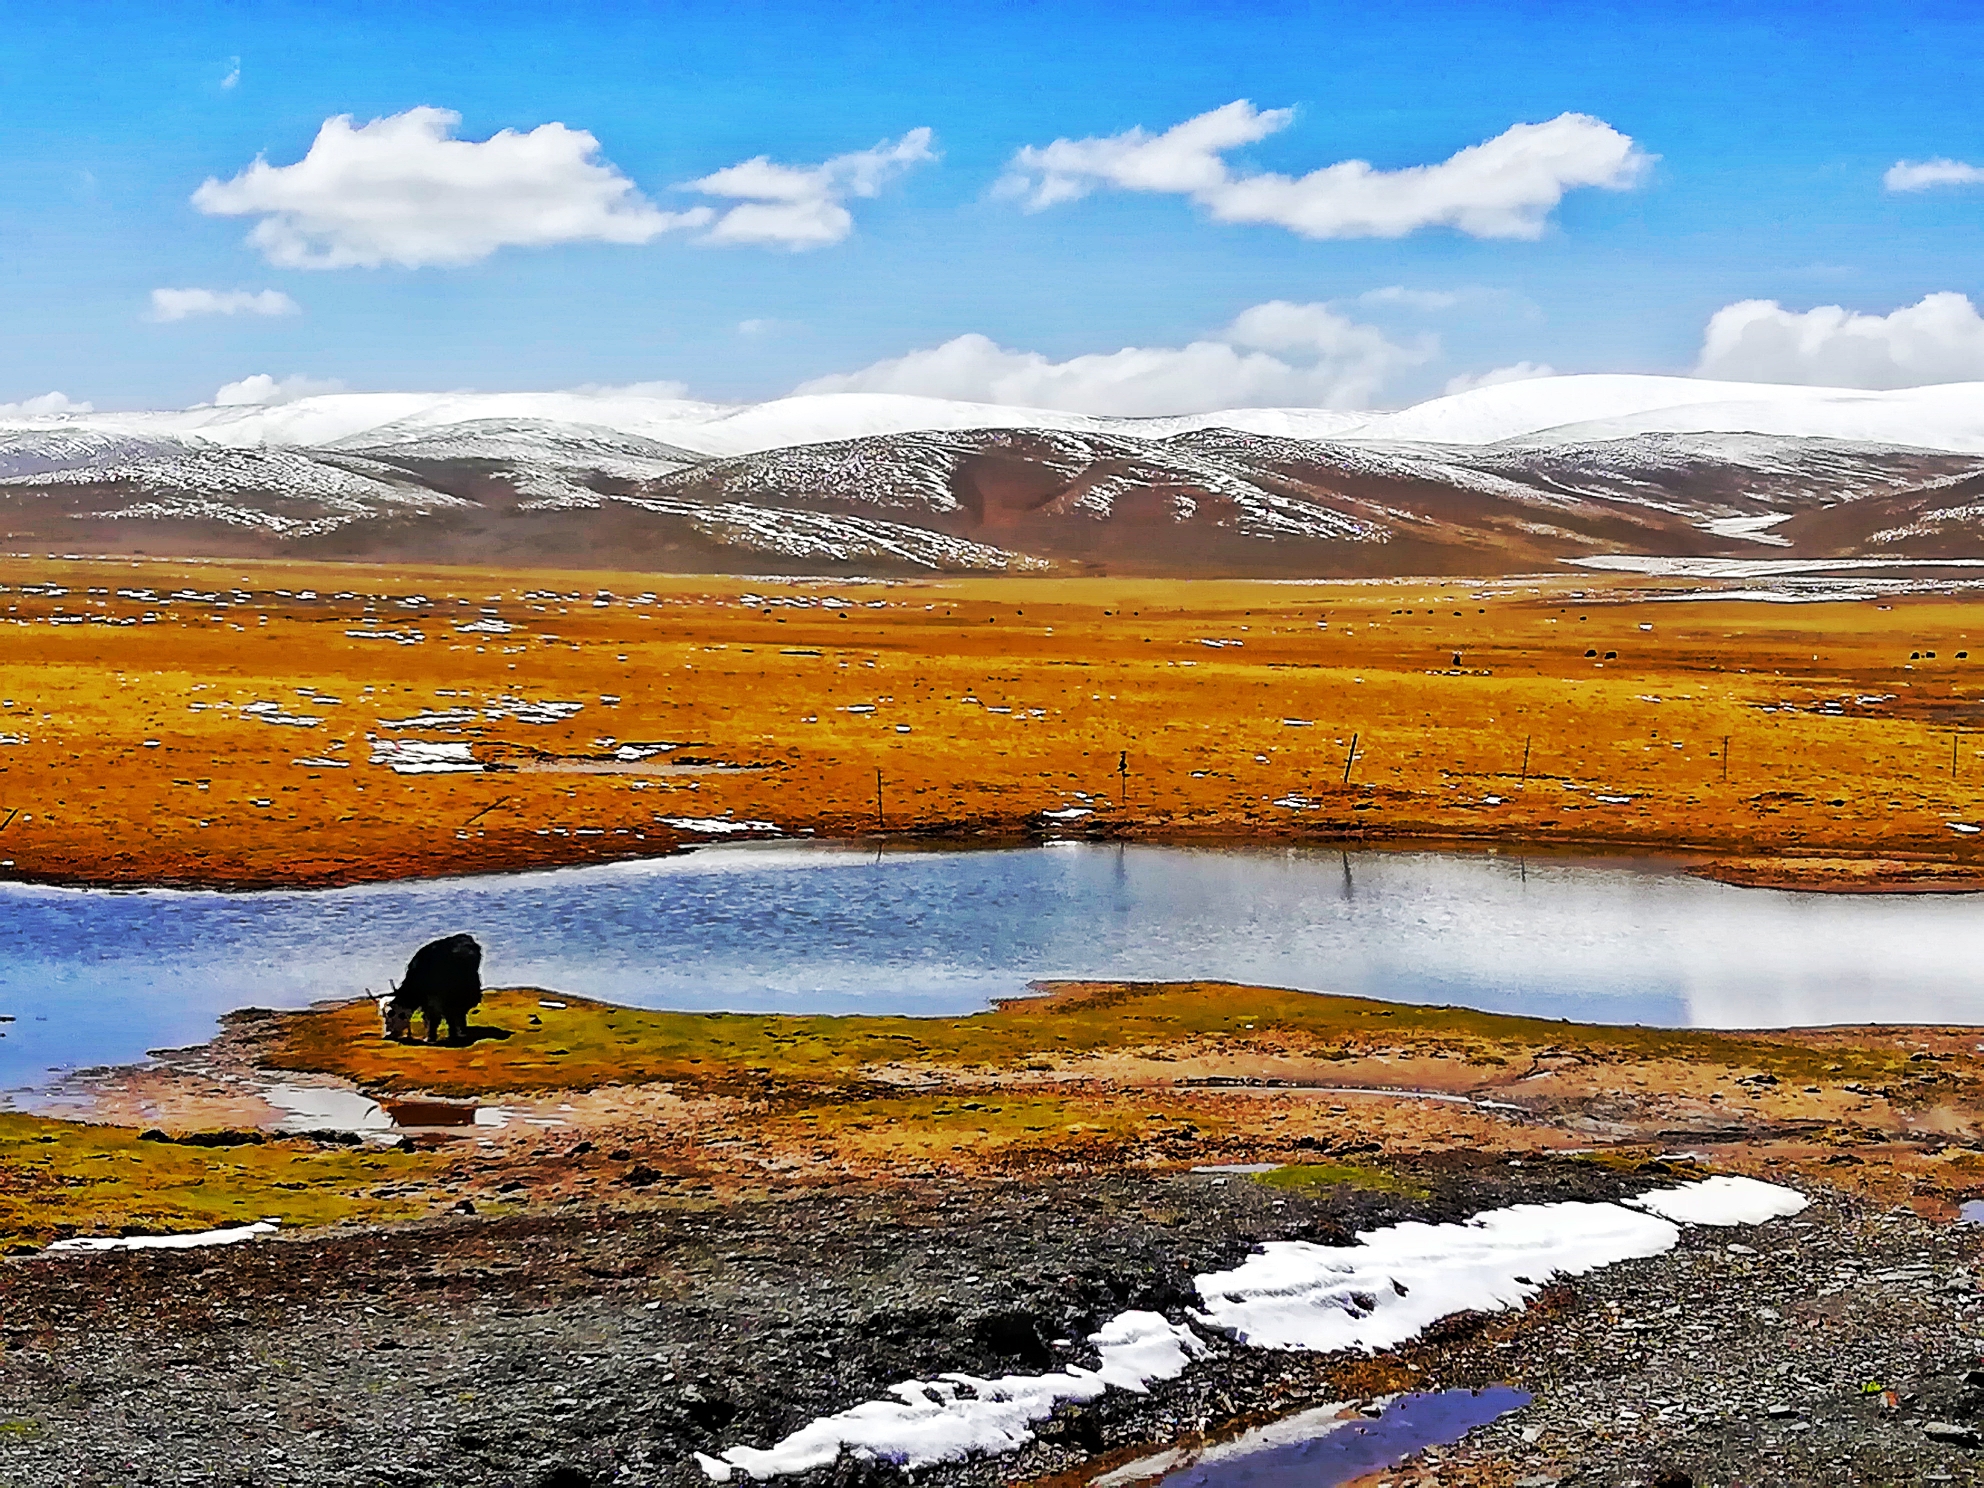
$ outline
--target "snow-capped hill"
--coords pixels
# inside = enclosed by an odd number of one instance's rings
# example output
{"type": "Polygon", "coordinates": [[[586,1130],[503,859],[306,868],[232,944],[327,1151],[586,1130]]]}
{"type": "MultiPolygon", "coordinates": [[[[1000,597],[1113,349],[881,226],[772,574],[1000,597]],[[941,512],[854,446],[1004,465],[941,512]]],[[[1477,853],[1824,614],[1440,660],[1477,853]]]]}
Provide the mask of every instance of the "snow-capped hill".
{"type": "Polygon", "coordinates": [[[1648,433],[1745,433],[1963,452],[1984,452],[1984,384],[1957,384],[1878,392],[1633,375],[1576,375],[1481,387],[1385,414],[1292,408],[1228,410],[1151,418],[1114,417],[895,394],[802,394],[751,405],[721,405],[613,389],[532,393],[350,393],[313,396],[277,406],[205,406],[176,412],[52,415],[0,423],[0,440],[20,431],[86,430],[141,439],[177,438],[233,447],[354,447],[408,440],[416,431],[464,428],[582,426],[719,458],[892,434],[1028,429],[1149,439],[1214,428],[1283,439],[1454,445],[1590,443],[1648,433]]]}
{"type": "Polygon", "coordinates": [[[213,442],[237,446],[260,445],[295,447],[350,443],[375,430],[441,429],[460,425],[497,422],[592,426],[671,444],[676,433],[729,409],[723,405],[604,391],[594,392],[397,394],[367,393],[317,395],[277,406],[204,407],[162,417],[173,420],[175,428],[213,442]]]}
{"type": "Polygon", "coordinates": [[[0,425],[0,481],[78,469],[98,469],[144,461],[166,460],[185,451],[184,441],[172,436],[148,438],[81,423],[49,426],[39,423],[32,425],[0,425]]]}
{"type": "Polygon", "coordinates": [[[704,459],[701,453],[640,435],[591,424],[564,423],[542,419],[485,419],[435,425],[416,421],[398,422],[370,429],[335,442],[331,447],[386,460],[429,461],[474,461],[521,464],[556,464],[562,468],[607,471],[625,470],[632,478],[650,478],[704,459]]]}
{"type": "Polygon", "coordinates": [[[1760,542],[1820,557],[1886,553],[1973,557],[1984,550],[1984,384],[1873,393],[1651,377],[1561,377],[1475,389],[1391,414],[1260,408],[1161,418],[1114,418],[900,395],[815,393],[739,408],[627,391],[322,395],[275,407],[205,407],[175,412],[43,416],[0,421],[0,518],[16,537],[115,550],[252,553],[761,571],[768,565],[805,564],[852,572],[1030,571],[1047,562],[1077,571],[1300,576],[1509,571],[1610,552],[1682,557],[1753,551],[1760,542]]]}
{"type": "Polygon", "coordinates": [[[1553,427],[1543,433],[1554,442],[1599,442],[1652,433],[1744,432],[1786,438],[1970,454],[1984,453],[1984,383],[1965,383],[1881,393],[1806,389],[1807,397],[1751,398],[1668,407],[1553,427]]]}
{"type": "Polygon", "coordinates": [[[1422,403],[1396,413],[1372,416],[1350,439],[1477,446],[1509,442],[1531,445],[1587,444],[1651,433],[1747,434],[1831,440],[1966,453],[1984,452],[1984,383],[1949,384],[1888,391],[1722,382],[1680,377],[1597,374],[1543,378],[1479,388],[1422,403]]]}

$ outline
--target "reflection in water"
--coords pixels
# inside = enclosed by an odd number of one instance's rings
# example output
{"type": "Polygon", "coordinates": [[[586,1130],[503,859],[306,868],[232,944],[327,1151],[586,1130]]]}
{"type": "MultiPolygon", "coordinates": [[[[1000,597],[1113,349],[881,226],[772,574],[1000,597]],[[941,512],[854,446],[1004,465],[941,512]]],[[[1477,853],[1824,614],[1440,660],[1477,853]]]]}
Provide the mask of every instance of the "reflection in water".
{"type": "Polygon", "coordinates": [[[1031,979],[1061,976],[1230,979],[1595,1021],[1748,1027],[1859,1020],[1976,1022],[1984,980],[1971,951],[1984,928],[1984,903],[1967,896],[1832,896],[1730,888],[1631,860],[1523,859],[1427,852],[1175,848],[1062,843],[1047,849],[921,853],[815,846],[709,848],[680,858],[541,873],[271,894],[117,893],[0,884],[0,1016],[0,1090],[46,1081],[48,1067],[132,1060],[151,1048],[203,1040],[220,1012],[245,1005],[292,1006],[384,987],[420,942],[465,929],[484,942],[490,983],[538,985],[646,1006],[784,1011],[957,1013],[1022,990],[1031,979]]]}
{"type": "Polygon", "coordinates": [[[1304,1440],[1275,1442],[1272,1426],[1262,1433],[1270,1444],[1248,1451],[1246,1438],[1229,1445],[1229,1450],[1210,1449],[1192,1464],[1164,1477],[1160,1488],[1333,1488],[1395,1463],[1425,1447],[1452,1444],[1468,1432],[1530,1402],[1530,1394],[1498,1384],[1476,1392],[1463,1389],[1398,1397],[1373,1419],[1351,1419],[1304,1440]]]}

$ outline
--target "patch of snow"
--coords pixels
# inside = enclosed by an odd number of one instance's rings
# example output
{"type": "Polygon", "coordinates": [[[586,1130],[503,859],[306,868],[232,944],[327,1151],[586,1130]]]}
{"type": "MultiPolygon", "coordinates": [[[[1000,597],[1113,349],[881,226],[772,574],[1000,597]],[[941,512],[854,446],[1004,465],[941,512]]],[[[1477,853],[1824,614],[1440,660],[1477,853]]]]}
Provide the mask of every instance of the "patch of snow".
{"type": "Polygon", "coordinates": [[[484,767],[473,759],[471,744],[464,742],[431,742],[412,740],[373,740],[369,763],[386,765],[399,774],[481,773],[484,767]]]}
{"type": "Polygon", "coordinates": [[[1790,540],[1771,533],[1769,529],[1790,519],[1793,513],[1784,512],[1755,516],[1726,517],[1711,519],[1702,524],[1705,531],[1720,537],[1751,541],[1761,544],[1785,547],[1791,546],[1790,540]]]}
{"type": "Polygon", "coordinates": [[[772,822],[716,818],[658,818],[663,824],[682,830],[714,835],[752,831],[776,832],[780,830],[772,822]]]}
{"type": "Polygon", "coordinates": [[[1400,1344],[1441,1318],[1461,1310],[1496,1311],[1520,1309],[1555,1276],[1576,1276],[1619,1261],[1662,1254],[1677,1242],[1680,1231],[1667,1220],[1607,1203],[1568,1203],[1517,1205],[1484,1213],[1463,1224],[1403,1223],[1360,1235],[1351,1247],[1330,1247],[1299,1241],[1270,1242],[1235,1269],[1196,1278],[1203,1306],[1196,1318],[1255,1347],[1326,1352],[1343,1349],[1374,1351],[1400,1344]]]}
{"type": "Polygon", "coordinates": [[[378,723],[380,727],[392,729],[406,729],[455,728],[477,721],[479,716],[474,708],[451,708],[443,710],[426,710],[404,719],[396,720],[380,719],[378,723]]]}
{"type": "Polygon", "coordinates": [[[977,1453],[1009,1452],[1031,1441],[1033,1424],[1048,1417],[1059,1404],[1097,1399],[1110,1386],[1143,1393],[1151,1382],[1178,1377],[1208,1346],[1189,1329],[1152,1312],[1132,1311],[1118,1315],[1089,1339],[1101,1359],[1093,1372],[1076,1366],[1045,1375],[1010,1375],[988,1379],[956,1372],[931,1381],[912,1380],[893,1386],[890,1395],[814,1421],[765,1450],[737,1446],[717,1457],[697,1453],[698,1462],[712,1481],[728,1481],[738,1470],[757,1480],[829,1466],[846,1450],[913,1470],[977,1453]]]}
{"type": "Polygon", "coordinates": [[[284,712],[280,703],[272,701],[258,701],[243,706],[240,710],[242,718],[253,718],[266,724],[314,728],[322,722],[321,718],[309,715],[295,715],[284,712]]]}
{"type": "Polygon", "coordinates": [[[112,1237],[82,1237],[52,1242],[43,1253],[68,1253],[152,1249],[180,1250],[241,1243],[279,1231],[279,1221],[269,1219],[241,1226],[185,1234],[112,1237]]]}
{"type": "Polygon", "coordinates": [[[1751,1225],[1795,1215],[1807,1207],[1809,1200],[1791,1189],[1742,1176],[1715,1176],[1674,1189],[1656,1190],[1628,1202],[1635,1207],[1677,1223],[1714,1226],[1751,1225]]]}

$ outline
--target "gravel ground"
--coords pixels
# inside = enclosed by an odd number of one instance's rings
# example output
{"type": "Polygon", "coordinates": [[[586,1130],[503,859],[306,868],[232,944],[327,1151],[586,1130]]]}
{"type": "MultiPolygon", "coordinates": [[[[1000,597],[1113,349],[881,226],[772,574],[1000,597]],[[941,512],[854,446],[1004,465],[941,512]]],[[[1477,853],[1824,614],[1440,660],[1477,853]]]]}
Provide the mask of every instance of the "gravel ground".
{"type": "MultiPolygon", "coordinates": [[[[1263,1238],[1345,1241],[1355,1230],[1407,1217],[1450,1219],[1509,1201],[1615,1197],[1673,1179],[1574,1162],[1511,1164],[1460,1154],[1409,1170],[1428,1196],[1337,1189],[1308,1200],[1237,1178],[1123,1176],[805,1190],[693,1209],[568,1207],[555,1212],[293,1237],[223,1250],[29,1258],[0,1265],[0,1484],[481,1485],[564,1488],[613,1483],[706,1488],[690,1453],[759,1444],[916,1374],[1029,1370],[1083,1357],[1065,1346],[1126,1306],[1182,1313],[1193,1273],[1233,1265],[1263,1238]]],[[[1060,1413],[1022,1453],[926,1471],[917,1481],[966,1488],[1031,1478],[1317,1402],[1391,1389],[1510,1382],[1537,1393],[1536,1403],[1389,1481],[1636,1484],[1677,1469],[1701,1485],[1984,1483],[1984,1451],[1933,1438],[1984,1429],[1984,1390],[1967,1390],[1962,1373],[1978,1365],[1977,1234],[1825,1199],[1800,1219],[1751,1230],[1690,1230],[1677,1252],[1554,1287],[1526,1315],[1457,1319],[1400,1356],[1368,1361],[1231,1348],[1146,1396],[1118,1394],[1060,1413]]],[[[900,1479],[894,1469],[844,1460],[812,1486],[900,1479]]]]}

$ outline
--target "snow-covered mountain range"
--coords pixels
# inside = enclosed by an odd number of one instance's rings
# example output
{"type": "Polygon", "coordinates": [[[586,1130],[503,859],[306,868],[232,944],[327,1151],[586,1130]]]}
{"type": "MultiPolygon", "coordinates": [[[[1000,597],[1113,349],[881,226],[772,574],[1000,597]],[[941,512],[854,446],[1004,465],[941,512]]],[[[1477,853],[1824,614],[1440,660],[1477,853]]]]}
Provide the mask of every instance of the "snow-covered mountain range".
{"type": "Polygon", "coordinates": [[[1258,408],[1163,418],[1106,417],[891,395],[809,394],[739,408],[609,391],[532,394],[334,394],[282,405],[0,419],[0,529],[13,549],[456,559],[685,570],[1214,572],[1330,575],[1491,569],[1612,553],[1669,555],[1964,556],[1984,554],[1984,383],[1872,392],[1636,376],[1579,376],[1488,386],[1390,413],[1258,408]]]}

